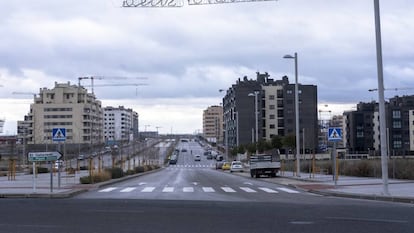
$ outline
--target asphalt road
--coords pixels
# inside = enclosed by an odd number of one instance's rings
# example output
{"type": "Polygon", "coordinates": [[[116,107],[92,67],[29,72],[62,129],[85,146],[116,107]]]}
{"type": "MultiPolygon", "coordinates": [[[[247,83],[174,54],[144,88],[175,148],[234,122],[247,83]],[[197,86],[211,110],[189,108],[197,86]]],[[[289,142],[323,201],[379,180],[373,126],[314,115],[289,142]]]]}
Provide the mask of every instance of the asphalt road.
{"type": "Polygon", "coordinates": [[[302,192],[285,186],[215,170],[213,160],[207,160],[198,144],[192,143],[179,144],[180,150],[184,148],[188,151],[181,153],[177,164],[156,172],[130,180],[83,194],[71,199],[0,199],[0,233],[46,233],[50,232],[68,233],[80,232],[95,233],[189,233],[232,232],[243,233],[270,232],[275,233],[324,232],[347,233],[374,232],[378,233],[387,232],[414,232],[414,205],[349,199],[320,196],[302,192]],[[197,152],[202,155],[202,161],[194,161],[194,156],[197,152]]]}

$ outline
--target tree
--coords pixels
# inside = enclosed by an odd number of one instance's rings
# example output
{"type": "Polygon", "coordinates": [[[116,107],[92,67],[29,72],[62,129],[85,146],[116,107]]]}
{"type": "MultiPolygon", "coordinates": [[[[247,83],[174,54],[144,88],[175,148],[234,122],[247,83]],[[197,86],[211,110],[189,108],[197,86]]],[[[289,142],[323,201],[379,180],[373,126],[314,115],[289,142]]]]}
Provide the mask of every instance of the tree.
{"type": "Polygon", "coordinates": [[[273,135],[275,136],[272,136],[271,140],[271,144],[272,148],[279,149],[281,149],[283,146],[283,139],[282,137],[278,135],[273,135]]]}
{"type": "Polygon", "coordinates": [[[288,149],[294,149],[296,145],[296,139],[295,135],[291,134],[286,136],[282,139],[283,145],[284,147],[288,149]]]}

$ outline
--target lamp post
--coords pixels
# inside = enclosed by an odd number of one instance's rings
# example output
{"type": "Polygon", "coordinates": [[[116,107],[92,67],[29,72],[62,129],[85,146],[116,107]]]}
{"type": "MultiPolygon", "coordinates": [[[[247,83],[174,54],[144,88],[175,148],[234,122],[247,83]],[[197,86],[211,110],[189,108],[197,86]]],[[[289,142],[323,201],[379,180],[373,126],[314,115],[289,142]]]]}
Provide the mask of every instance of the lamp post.
{"type": "Polygon", "coordinates": [[[254,95],[255,99],[255,134],[256,150],[256,156],[258,153],[258,102],[258,97],[259,91],[254,91],[254,93],[247,94],[249,95],[247,96],[253,97],[254,95]]]}
{"type": "Polygon", "coordinates": [[[300,139],[299,128],[300,130],[299,123],[299,104],[298,85],[298,57],[296,52],[295,51],[294,56],[290,55],[286,55],[282,58],[289,59],[294,59],[295,65],[295,119],[296,139],[296,156],[297,176],[300,177],[300,139]]]}
{"type": "Polygon", "coordinates": [[[381,34],[380,13],[379,0],[374,0],[375,21],[376,43],[377,63],[378,85],[379,109],[380,136],[381,152],[381,166],[382,170],[383,190],[383,194],[387,196],[389,195],[388,182],[388,175],[387,152],[386,130],[385,111],[384,89],[383,76],[382,50],[381,34]]]}

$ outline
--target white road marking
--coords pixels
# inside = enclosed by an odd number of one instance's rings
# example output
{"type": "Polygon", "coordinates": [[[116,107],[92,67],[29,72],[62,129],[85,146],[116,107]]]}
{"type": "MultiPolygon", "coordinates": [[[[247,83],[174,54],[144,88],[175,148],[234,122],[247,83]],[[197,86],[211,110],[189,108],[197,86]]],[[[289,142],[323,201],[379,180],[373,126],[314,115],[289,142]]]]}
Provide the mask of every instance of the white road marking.
{"type": "Polygon", "coordinates": [[[226,192],[231,192],[232,193],[237,192],[235,190],[229,187],[221,187],[222,190],[226,192]]]}
{"type": "Polygon", "coordinates": [[[268,188],[264,187],[259,187],[259,189],[268,193],[278,193],[278,191],[268,188]]]}
{"type": "Polygon", "coordinates": [[[174,187],[163,187],[165,188],[161,191],[164,192],[174,192],[174,187]]]}
{"type": "Polygon", "coordinates": [[[248,187],[241,187],[239,188],[246,192],[250,193],[254,193],[258,192],[248,187]]]}
{"type": "Polygon", "coordinates": [[[286,188],[277,188],[278,190],[283,191],[289,193],[300,193],[298,191],[286,188]]]}
{"type": "Polygon", "coordinates": [[[123,189],[119,192],[130,192],[136,189],[135,187],[128,187],[123,189]]]}
{"type": "Polygon", "coordinates": [[[118,188],[114,187],[111,187],[109,188],[108,188],[98,191],[99,192],[110,192],[118,188]]]}
{"type": "Polygon", "coordinates": [[[215,190],[211,187],[202,187],[203,191],[206,192],[215,192],[215,190]]]}
{"type": "Polygon", "coordinates": [[[244,182],[244,184],[249,185],[254,185],[250,182],[244,182]]]}
{"type": "Polygon", "coordinates": [[[183,192],[194,192],[194,188],[192,187],[184,187],[183,190],[183,192]]]}
{"type": "Polygon", "coordinates": [[[194,182],[191,184],[195,185],[198,185],[198,182],[194,182]]]}
{"type": "Polygon", "coordinates": [[[147,184],[148,183],[142,182],[140,182],[139,185],[140,186],[147,184]]]}
{"type": "Polygon", "coordinates": [[[155,187],[146,187],[140,192],[153,192],[155,189],[155,187]]]}

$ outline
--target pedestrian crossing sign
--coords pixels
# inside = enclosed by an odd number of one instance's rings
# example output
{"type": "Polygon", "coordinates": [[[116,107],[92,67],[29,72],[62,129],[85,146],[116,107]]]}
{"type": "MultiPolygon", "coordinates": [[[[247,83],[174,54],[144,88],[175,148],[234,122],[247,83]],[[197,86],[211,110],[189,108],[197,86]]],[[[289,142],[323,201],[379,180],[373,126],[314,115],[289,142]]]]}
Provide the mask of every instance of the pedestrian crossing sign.
{"type": "Polygon", "coordinates": [[[342,139],[342,129],[340,128],[329,128],[328,131],[328,141],[341,141],[342,139]]]}
{"type": "Polygon", "coordinates": [[[65,141],[66,139],[66,129],[64,128],[53,128],[52,133],[52,140],[55,141],[65,141]]]}

